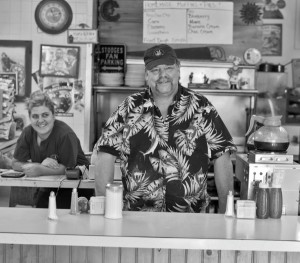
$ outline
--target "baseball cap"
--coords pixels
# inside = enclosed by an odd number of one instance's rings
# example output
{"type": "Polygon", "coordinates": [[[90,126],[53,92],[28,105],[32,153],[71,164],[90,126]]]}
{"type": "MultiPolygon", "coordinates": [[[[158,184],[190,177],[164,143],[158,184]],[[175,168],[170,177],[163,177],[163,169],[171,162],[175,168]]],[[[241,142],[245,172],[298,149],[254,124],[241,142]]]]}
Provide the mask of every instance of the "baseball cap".
{"type": "Polygon", "coordinates": [[[152,47],[145,51],[144,58],[145,66],[147,70],[150,70],[155,67],[159,65],[171,65],[175,64],[177,60],[177,56],[173,48],[165,44],[161,44],[152,47]]]}

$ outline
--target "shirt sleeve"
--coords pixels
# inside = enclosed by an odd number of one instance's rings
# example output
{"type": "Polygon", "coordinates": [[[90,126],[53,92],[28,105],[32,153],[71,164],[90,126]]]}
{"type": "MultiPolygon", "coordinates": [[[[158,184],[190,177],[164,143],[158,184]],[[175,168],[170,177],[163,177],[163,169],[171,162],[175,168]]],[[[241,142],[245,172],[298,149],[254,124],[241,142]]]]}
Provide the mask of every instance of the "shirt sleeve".
{"type": "Polygon", "coordinates": [[[22,132],[17,141],[16,146],[14,151],[14,155],[13,155],[15,159],[21,162],[26,162],[29,160],[31,160],[30,149],[30,143],[31,139],[28,133],[26,127],[22,132]]]}
{"type": "Polygon", "coordinates": [[[234,152],[236,151],[236,147],[233,141],[233,139],[227,128],[214,106],[208,101],[207,105],[204,109],[203,114],[204,120],[203,124],[209,152],[209,156],[211,159],[215,159],[219,157],[227,151],[234,152]]]}
{"type": "Polygon", "coordinates": [[[67,167],[75,167],[77,164],[77,158],[79,150],[77,139],[76,135],[72,133],[67,133],[66,135],[61,138],[60,143],[59,151],[58,162],[66,166],[67,167]]]}
{"type": "Polygon", "coordinates": [[[95,143],[94,149],[98,152],[105,152],[113,155],[118,157],[120,154],[120,150],[123,140],[123,134],[125,127],[125,120],[128,110],[127,105],[128,107],[128,97],[127,99],[123,101],[123,103],[119,105],[117,109],[110,117],[105,124],[102,135],[100,137],[96,144],[95,143]]]}

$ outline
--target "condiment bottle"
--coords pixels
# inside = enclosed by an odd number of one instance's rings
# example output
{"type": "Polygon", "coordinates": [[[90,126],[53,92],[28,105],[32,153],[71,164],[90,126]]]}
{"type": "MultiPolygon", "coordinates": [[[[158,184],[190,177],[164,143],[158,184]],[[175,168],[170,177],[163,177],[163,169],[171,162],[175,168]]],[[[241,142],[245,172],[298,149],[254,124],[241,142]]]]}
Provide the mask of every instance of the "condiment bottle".
{"type": "Polygon", "coordinates": [[[123,198],[123,188],[122,184],[114,183],[110,184],[107,184],[106,187],[105,209],[105,217],[108,218],[113,219],[117,219],[122,218],[123,198]]]}
{"type": "Polygon", "coordinates": [[[285,174],[284,170],[279,169],[275,169],[273,173],[272,178],[272,186],[270,189],[270,217],[276,219],[281,218],[282,212],[283,200],[281,187],[285,174]]]}
{"type": "Polygon", "coordinates": [[[259,188],[258,190],[256,204],[257,208],[256,213],[257,218],[261,219],[265,219],[269,217],[269,208],[270,204],[269,189],[267,184],[262,182],[259,184],[259,188]]]}
{"type": "Polygon", "coordinates": [[[70,213],[74,215],[78,214],[79,211],[78,206],[78,193],[76,188],[73,188],[72,193],[71,202],[71,206],[70,213]]]}
{"type": "Polygon", "coordinates": [[[234,197],[232,191],[229,191],[229,195],[228,193],[227,198],[226,209],[225,216],[233,217],[235,216],[234,211],[234,197]]]}
{"type": "Polygon", "coordinates": [[[281,218],[282,212],[282,202],[283,204],[282,195],[282,190],[280,185],[273,185],[271,189],[270,187],[270,218],[278,219],[281,218]]]}

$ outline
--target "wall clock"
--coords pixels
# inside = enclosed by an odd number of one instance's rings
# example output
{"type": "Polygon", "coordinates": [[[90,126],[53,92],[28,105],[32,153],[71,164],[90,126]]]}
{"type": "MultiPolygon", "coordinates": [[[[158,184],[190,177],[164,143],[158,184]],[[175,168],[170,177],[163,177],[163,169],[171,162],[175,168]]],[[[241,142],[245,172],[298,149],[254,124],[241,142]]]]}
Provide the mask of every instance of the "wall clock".
{"type": "Polygon", "coordinates": [[[72,10],[69,4],[64,0],[42,0],[37,6],[35,12],[35,20],[39,28],[46,33],[51,34],[58,34],[63,32],[68,29],[72,22],[73,14],[72,10]]]}
{"type": "Polygon", "coordinates": [[[245,60],[247,64],[252,65],[256,65],[261,61],[262,57],[261,53],[258,49],[252,48],[247,49],[244,53],[244,60],[245,60]]]}

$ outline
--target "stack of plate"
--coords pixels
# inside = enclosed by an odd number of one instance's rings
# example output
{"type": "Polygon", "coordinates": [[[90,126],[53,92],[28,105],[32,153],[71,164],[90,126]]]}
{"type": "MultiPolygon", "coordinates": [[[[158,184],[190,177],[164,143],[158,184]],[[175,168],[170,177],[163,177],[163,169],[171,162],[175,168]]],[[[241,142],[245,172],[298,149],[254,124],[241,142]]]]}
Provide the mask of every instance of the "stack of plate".
{"type": "Polygon", "coordinates": [[[123,86],[124,84],[124,74],[122,73],[99,73],[99,81],[102,85],[107,86],[114,87],[119,86],[123,86]]]}
{"type": "Polygon", "coordinates": [[[128,64],[127,67],[127,69],[125,77],[125,85],[128,86],[138,87],[145,86],[145,66],[142,64],[128,64]]]}

